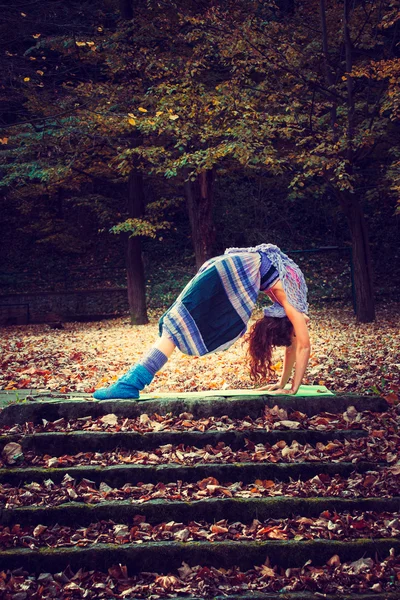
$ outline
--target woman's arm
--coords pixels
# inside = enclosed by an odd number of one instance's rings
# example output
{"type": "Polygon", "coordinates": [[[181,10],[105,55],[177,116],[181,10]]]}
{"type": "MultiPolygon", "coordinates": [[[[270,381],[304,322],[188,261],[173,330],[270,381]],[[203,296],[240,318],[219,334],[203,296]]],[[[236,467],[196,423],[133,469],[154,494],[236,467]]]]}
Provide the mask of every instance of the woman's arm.
{"type": "Polygon", "coordinates": [[[282,286],[276,287],[274,291],[280,304],[282,305],[287,315],[293,326],[296,339],[295,366],[295,370],[290,391],[281,388],[274,390],[274,394],[296,394],[301,383],[309,360],[311,347],[307,324],[309,320],[307,316],[295,309],[288,301],[282,286]]]}
{"type": "Polygon", "coordinates": [[[279,387],[284,388],[291,376],[296,357],[297,345],[297,338],[293,337],[291,346],[285,348],[285,350],[282,373],[279,382],[279,387]]]}
{"type": "Polygon", "coordinates": [[[284,308],[287,316],[293,325],[294,331],[296,337],[295,370],[290,391],[286,389],[284,393],[296,394],[302,381],[309,360],[311,347],[309,334],[305,315],[296,310],[287,300],[286,296],[280,300],[284,308]]]}
{"type": "Polygon", "coordinates": [[[296,355],[297,338],[293,337],[291,346],[285,348],[285,352],[283,362],[283,367],[282,372],[280,378],[278,382],[274,384],[269,384],[262,387],[256,389],[258,390],[267,390],[271,391],[284,388],[288,381],[291,375],[295,361],[296,355]]]}
{"type": "MultiPolygon", "coordinates": [[[[278,387],[278,384],[273,384],[264,388],[276,394],[293,394],[297,393],[307,367],[310,354],[310,340],[307,326],[310,320],[307,315],[298,311],[289,303],[281,281],[279,279],[267,293],[273,301],[278,302],[284,309],[286,314],[293,326],[296,343],[294,355],[295,369],[292,385],[290,390],[283,389],[283,387],[278,387]]],[[[279,385],[284,382],[284,372],[281,377],[279,385]]],[[[292,354],[290,360],[294,359],[292,354]]],[[[286,370],[284,363],[284,371],[286,370]]]]}

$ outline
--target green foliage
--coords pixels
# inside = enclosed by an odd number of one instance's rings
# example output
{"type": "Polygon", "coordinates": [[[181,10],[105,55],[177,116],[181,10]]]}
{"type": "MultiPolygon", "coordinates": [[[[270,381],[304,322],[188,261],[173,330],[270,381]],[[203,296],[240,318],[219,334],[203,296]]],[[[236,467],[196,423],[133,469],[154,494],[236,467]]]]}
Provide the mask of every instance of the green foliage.
{"type": "Polygon", "coordinates": [[[156,224],[154,224],[147,220],[135,218],[136,219],[131,218],[112,227],[110,231],[116,234],[125,233],[129,232],[130,236],[128,237],[143,236],[154,239],[158,236],[159,232],[167,230],[171,227],[171,223],[166,221],[161,221],[156,224]]]}
{"type": "Polygon", "coordinates": [[[389,155],[393,158],[386,172],[386,178],[390,186],[392,191],[398,199],[396,212],[400,215],[400,148],[393,148],[389,150],[389,155]]]}
{"type": "Polygon", "coordinates": [[[294,14],[282,16],[274,5],[231,0],[220,3],[209,1],[200,6],[179,2],[169,9],[152,2],[135,6],[135,20],[126,22],[107,4],[89,18],[90,27],[76,20],[70,32],[62,36],[41,32],[34,45],[24,50],[27,62],[25,94],[27,109],[39,124],[12,127],[2,163],[6,174],[3,185],[12,186],[31,181],[46,185],[50,190],[60,186],[80,188],[89,178],[118,179],[126,177],[134,165],[142,165],[149,173],[175,177],[183,170],[196,174],[216,166],[225,171],[233,165],[276,174],[291,173],[291,194],[315,193],[315,186],[336,188],[337,193],[354,192],[362,178],[365,160],[387,136],[389,122],[397,122],[399,109],[398,60],[391,57],[379,59],[393,47],[394,10],[390,2],[371,3],[367,16],[362,3],[351,12],[350,24],[356,63],[349,75],[343,56],[340,3],[331,3],[326,11],[329,57],[322,52],[319,5],[317,0],[298,3],[294,14]],[[358,80],[349,139],[348,79],[358,80]],[[62,91],[51,87],[51,82],[59,80],[54,57],[72,74],[64,78],[62,91]],[[51,68],[37,69],[37,62],[43,54],[52,58],[51,68]],[[335,85],[328,85],[325,71],[335,69],[335,85]],[[372,60],[360,50],[374,51],[372,60]],[[54,119],[54,105],[62,116],[54,119]],[[101,9],[109,11],[106,20],[101,9]]]}
{"type": "Polygon", "coordinates": [[[163,197],[148,203],[146,208],[147,218],[129,218],[122,222],[112,227],[109,231],[115,234],[126,233],[130,233],[130,237],[134,237],[139,236],[154,239],[158,238],[159,242],[164,239],[160,234],[176,228],[173,227],[173,223],[169,220],[162,220],[162,217],[167,213],[171,216],[181,204],[184,199],[179,197],[165,198],[163,197]]]}
{"type": "Polygon", "coordinates": [[[160,3],[151,1],[133,4],[134,20],[121,20],[117,2],[70,2],[59,6],[44,0],[25,19],[10,8],[8,25],[2,29],[5,52],[0,58],[2,85],[0,93],[6,106],[0,149],[1,187],[22,214],[45,221],[41,231],[34,224],[30,230],[38,244],[48,244],[59,251],[74,244],[72,228],[60,227],[63,209],[72,221],[72,211],[82,220],[93,220],[100,229],[159,239],[165,236],[174,239],[179,206],[164,205],[161,177],[178,185],[172,195],[180,196],[183,181],[213,167],[219,177],[231,177],[230,201],[218,190],[216,217],[229,226],[219,237],[230,246],[229,233],[245,228],[244,243],[255,243],[260,235],[294,238],[298,221],[281,211],[273,226],[267,220],[273,208],[289,199],[292,212],[307,209],[309,216],[322,209],[328,222],[336,213],[339,200],[347,194],[359,196],[373,214],[384,196],[400,197],[399,60],[395,54],[398,42],[398,17],[390,0],[354,3],[349,18],[353,67],[347,71],[343,33],[343,2],[326,3],[327,51],[323,49],[319,1],[300,0],[292,13],[282,13],[276,5],[242,0],[160,3]],[[133,167],[146,172],[157,192],[143,219],[126,219],[126,182],[133,167]],[[277,186],[259,196],[258,205],[246,196],[246,185],[234,186],[237,176],[243,180],[251,172],[253,177],[277,181],[277,186]],[[12,29],[22,31],[15,42],[12,29]]]}

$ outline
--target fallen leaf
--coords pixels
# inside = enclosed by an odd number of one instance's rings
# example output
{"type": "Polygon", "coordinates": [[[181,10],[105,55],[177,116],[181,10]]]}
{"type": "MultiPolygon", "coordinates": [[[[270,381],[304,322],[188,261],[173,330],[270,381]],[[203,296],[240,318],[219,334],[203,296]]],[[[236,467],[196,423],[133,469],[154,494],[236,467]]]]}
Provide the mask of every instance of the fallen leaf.
{"type": "Polygon", "coordinates": [[[3,458],[7,464],[12,465],[24,458],[24,455],[22,451],[22,447],[19,443],[13,442],[9,442],[3,447],[2,454],[3,458]]]}

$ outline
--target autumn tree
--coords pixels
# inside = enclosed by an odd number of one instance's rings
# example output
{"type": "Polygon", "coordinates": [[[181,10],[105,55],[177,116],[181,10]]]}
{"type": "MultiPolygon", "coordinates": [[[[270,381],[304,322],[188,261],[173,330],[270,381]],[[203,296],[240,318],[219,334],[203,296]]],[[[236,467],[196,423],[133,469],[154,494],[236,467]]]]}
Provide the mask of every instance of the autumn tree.
{"type": "MultiPolygon", "coordinates": [[[[396,132],[398,117],[398,60],[395,56],[398,38],[398,15],[393,2],[333,2],[327,8],[324,1],[289,3],[271,2],[263,3],[232,0],[227,2],[201,3],[202,11],[191,11],[176,2],[174,19],[180,24],[176,34],[178,56],[164,56],[158,51],[148,54],[151,69],[157,64],[169,74],[155,79],[146,96],[146,112],[137,115],[131,124],[146,135],[146,142],[134,151],[160,171],[173,175],[187,173],[186,181],[202,182],[203,196],[207,196],[216,170],[236,168],[235,164],[275,174],[291,173],[290,195],[320,195],[322,204],[328,200],[337,202],[347,217],[351,241],[355,280],[357,317],[360,322],[373,320],[375,315],[373,281],[369,240],[363,207],[365,196],[371,199],[398,187],[398,138],[396,132]],[[368,180],[372,165],[383,173],[382,183],[368,180]]],[[[212,225],[205,218],[206,230],[212,225]]],[[[140,68],[148,69],[143,61],[140,68]]]]}
{"type": "MultiPolygon", "coordinates": [[[[145,13],[132,21],[131,30],[125,33],[125,52],[121,51],[121,61],[141,74],[141,79],[146,90],[142,105],[133,109],[128,121],[143,140],[136,148],[123,148],[117,160],[122,171],[126,173],[134,155],[146,171],[182,179],[185,192],[197,267],[212,255],[215,232],[213,222],[214,183],[216,175],[271,159],[272,151],[267,142],[270,128],[261,115],[243,99],[234,70],[214,39],[216,32],[208,17],[214,9],[215,2],[211,0],[206,2],[187,2],[161,3],[162,11],[153,10],[151,23],[145,13]],[[262,143],[252,137],[257,129],[262,143]],[[256,146],[258,157],[253,161],[252,153],[256,146]]],[[[227,0],[218,4],[231,12],[234,8],[237,25],[248,15],[249,7],[258,4],[227,0]]],[[[270,162],[271,171],[280,173],[281,167],[270,162]]],[[[156,4],[149,2],[143,10],[147,11],[156,4]]]]}
{"type": "Polygon", "coordinates": [[[256,7],[239,21],[234,11],[225,11],[216,5],[203,22],[198,22],[199,29],[213,32],[213,41],[220,55],[225,57],[225,63],[235,74],[230,83],[241,96],[241,104],[255,115],[253,123],[249,120],[249,147],[252,151],[252,160],[260,166],[272,164],[292,174],[291,189],[294,194],[317,194],[337,200],[347,218],[352,243],[358,320],[363,323],[373,320],[375,315],[369,241],[363,210],[364,194],[372,195],[383,185],[388,193],[387,179],[397,172],[399,140],[398,131],[398,13],[393,2],[338,2],[324,3],[315,1],[297,2],[295,11],[282,16],[273,3],[256,7]],[[382,182],[370,182],[368,177],[371,164],[381,169],[382,182]],[[265,129],[271,154],[266,162],[260,154],[265,129]],[[260,118],[267,124],[264,130],[258,128],[260,118]]]}
{"type": "MultiPolygon", "coordinates": [[[[171,225],[163,216],[170,210],[165,198],[153,204],[148,216],[144,218],[143,174],[151,173],[171,177],[180,174],[186,196],[197,266],[211,256],[214,237],[212,217],[214,165],[233,150],[224,143],[227,102],[218,109],[223,92],[215,92],[215,85],[221,77],[221,65],[213,58],[212,48],[207,49],[207,62],[202,57],[206,35],[199,41],[192,36],[191,19],[205,15],[209,5],[138,2],[116,2],[100,2],[92,14],[87,4],[72,3],[65,14],[58,4],[49,19],[50,6],[43,2],[41,15],[13,15],[17,19],[28,19],[26,43],[11,54],[22,65],[18,83],[25,118],[12,122],[2,159],[3,168],[6,174],[2,184],[22,201],[45,194],[51,200],[62,189],[82,204],[82,193],[103,225],[109,223],[113,213],[122,212],[121,207],[109,200],[122,180],[127,184],[128,218],[116,224],[111,230],[127,235],[128,287],[132,323],[146,323],[145,287],[140,241],[143,236],[153,237],[171,225]],[[34,68],[39,59],[46,62],[41,69],[34,68]]],[[[17,80],[11,71],[8,84],[17,80]]],[[[193,33],[197,35],[196,19],[193,33]]]]}
{"type": "MultiPolygon", "coordinates": [[[[139,139],[128,122],[128,113],[141,89],[141,79],[119,62],[120,15],[118,3],[104,1],[97,4],[94,11],[92,3],[71,2],[66,8],[60,3],[42,2],[38,11],[16,12],[13,6],[7,13],[8,21],[22,26],[23,36],[14,38],[9,26],[2,29],[4,43],[7,48],[2,77],[2,95],[8,109],[3,118],[1,165],[3,175],[2,186],[23,210],[38,214],[34,207],[45,197],[49,203],[65,195],[82,207],[84,203],[102,227],[116,225],[123,212],[123,204],[127,202],[129,222],[135,225],[131,231],[115,228],[116,233],[122,232],[127,239],[128,291],[132,323],[147,323],[144,274],[140,246],[140,237],[154,237],[171,224],[161,218],[168,207],[166,200],[152,207],[149,219],[144,219],[143,177],[134,158],[127,173],[121,173],[114,162],[121,149],[137,145],[139,139]],[[124,197],[121,183],[126,188],[124,197]]],[[[70,242],[65,232],[56,232],[60,242],[70,242]]]]}
{"type": "MultiPolygon", "coordinates": [[[[398,190],[398,101],[397,16],[393,2],[331,2],[327,8],[323,1],[267,2],[236,0],[189,2],[102,2],[103,12],[93,17],[90,30],[71,36],[48,36],[25,55],[34,59],[47,46],[68,75],[59,85],[45,86],[39,72],[20,84],[29,121],[36,117],[44,123],[33,134],[28,125],[11,138],[5,157],[8,186],[30,181],[35,185],[64,185],[77,191],[91,179],[127,183],[139,210],[117,224],[115,229],[136,237],[155,234],[165,225],[156,206],[152,220],[142,216],[143,201],[142,182],[144,173],[179,178],[186,192],[197,265],[211,254],[214,234],[212,220],[213,186],[216,174],[244,168],[292,178],[288,195],[320,195],[322,204],[329,199],[342,207],[348,219],[355,266],[358,320],[363,321],[374,319],[374,309],[369,245],[363,210],[363,195],[373,196],[377,190],[398,190]],[[383,179],[370,185],[371,164],[383,179]],[[62,110],[55,120],[54,104],[62,110]]],[[[143,286],[143,276],[139,270],[136,280],[143,286]]],[[[57,76],[55,64],[48,80],[57,76]]]]}

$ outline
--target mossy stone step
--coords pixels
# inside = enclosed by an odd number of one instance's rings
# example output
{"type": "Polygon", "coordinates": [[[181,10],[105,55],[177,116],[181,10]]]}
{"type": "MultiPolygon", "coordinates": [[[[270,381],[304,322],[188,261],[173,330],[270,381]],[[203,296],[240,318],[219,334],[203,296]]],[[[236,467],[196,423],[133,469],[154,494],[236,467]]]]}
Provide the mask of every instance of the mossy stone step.
{"type": "MultiPolygon", "coordinates": [[[[380,593],[374,592],[364,594],[360,593],[348,594],[350,593],[341,593],[341,595],[310,592],[285,592],[284,594],[280,592],[268,592],[266,593],[257,593],[244,595],[242,594],[217,596],[213,596],[213,600],[300,600],[399,600],[399,592],[384,592],[380,593]]],[[[174,595],[174,598],[188,600],[204,600],[204,597],[191,597],[178,595],[174,595]]],[[[137,600],[131,597],[125,600],[137,600]]]]}
{"type": "Polygon", "coordinates": [[[82,399],[72,400],[67,397],[62,399],[26,401],[9,405],[0,412],[0,426],[11,426],[17,423],[33,422],[40,423],[42,419],[52,421],[62,418],[68,419],[81,418],[86,416],[97,417],[112,413],[122,417],[135,418],[145,413],[150,415],[154,413],[163,414],[171,413],[177,415],[184,412],[192,413],[195,418],[217,417],[227,415],[232,418],[259,417],[264,408],[278,405],[282,408],[296,410],[311,416],[324,412],[343,413],[350,405],[361,411],[385,412],[388,407],[387,401],[379,397],[346,395],[340,396],[326,395],[306,397],[298,396],[252,395],[227,397],[221,392],[221,396],[204,396],[192,398],[152,398],[141,401],[131,400],[112,400],[96,401],[89,396],[87,400],[82,399]]]}
{"type": "Polygon", "coordinates": [[[156,483],[160,482],[167,483],[179,480],[189,482],[196,482],[207,477],[214,477],[220,482],[229,482],[241,481],[247,484],[258,479],[266,479],[286,481],[291,478],[306,480],[324,472],[332,476],[338,474],[342,476],[350,475],[353,471],[362,472],[374,470],[385,464],[363,461],[357,463],[341,462],[312,461],[308,462],[282,463],[259,462],[249,463],[202,463],[190,466],[174,464],[153,465],[135,464],[104,466],[99,465],[87,466],[75,466],[54,468],[34,467],[13,467],[0,469],[0,482],[20,486],[23,482],[42,481],[51,478],[55,484],[61,482],[66,473],[78,480],[85,478],[93,481],[97,484],[104,481],[111,486],[120,487],[128,482],[156,483]]]}
{"type": "Polygon", "coordinates": [[[24,451],[32,450],[37,454],[49,454],[53,456],[60,456],[66,454],[75,454],[79,452],[100,452],[111,451],[116,448],[148,450],[167,444],[177,445],[182,444],[189,446],[203,447],[208,444],[214,446],[221,442],[235,450],[245,447],[246,439],[256,443],[275,445],[279,441],[284,440],[289,446],[294,439],[301,444],[314,444],[318,442],[327,443],[333,440],[353,439],[367,436],[367,431],[353,429],[325,431],[298,429],[276,430],[268,431],[260,429],[238,431],[233,429],[228,431],[214,430],[204,432],[196,431],[176,431],[172,430],[146,433],[132,432],[82,431],[54,432],[42,432],[26,435],[6,435],[0,436],[0,451],[5,444],[11,441],[16,441],[20,443],[24,451]]]}
{"type": "Polygon", "coordinates": [[[337,512],[368,511],[396,513],[400,511],[400,497],[386,498],[359,498],[351,499],[332,497],[321,497],[302,498],[285,496],[258,498],[212,498],[190,501],[171,501],[159,499],[141,502],[127,500],[121,501],[106,501],[95,504],[80,502],[70,502],[55,506],[30,506],[5,509],[0,509],[0,523],[5,526],[11,526],[15,523],[25,526],[41,524],[52,525],[56,523],[83,526],[101,520],[111,520],[117,523],[131,523],[134,516],[140,514],[146,516],[146,521],[152,524],[173,521],[185,523],[202,520],[212,522],[224,519],[233,522],[237,521],[248,523],[255,519],[262,520],[285,518],[292,516],[318,517],[323,511],[337,512]]]}
{"type": "MultiPolygon", "coordinates": [[[[354,594],[342,592],[340,595],[311,592],[274,592],[265,592],[267,593],[241,594],[217,596],[213,596],[213,600],[301,600],[399,600],[399,592],[384,592],[380,593],[374,592],[364,594],[356,592],[354,594]]],[[[177,594],[173,598],[188,600],[204,600],[204,597],[190,597],[177,594]]],[[[132,597],[125,600],[137,600],[132,597]]]]}
{"type": "MultiPolygon", "coordinates": [[[[309,559],[316,565],[323,564],[336,553],[343,563],[367,556],[385,560],[391,548],[400,553],[400,539],[359,539],[346,542],[334,540],[281,541],[167,542],[153,542],[120,544],[95,544],[84,547],[44,548],[36,549],[14,548],[0,552],[1,569],[25,568],[29,572],[59,572],[69,564],[74,571],[80,568],[106,571],[113,564],[126,564],[130,574],[145,571],[167,573],[179,568],[182,562],[228,568],[236,565],[244,571],[264,562],[267,556],[280,567],[302,567],[309,559]]],[[[395,512],[400,510],[400,498],[298,498],[280,496],[264,498],[208,498],[191,502],[154,500],[143,503],[136,501],[107,501],[96,504],[72,502],[57,506],[30,506],[13,509],[0,509],[0,522],[4,525],[68,524],[85,525],[102,519],[117,522],[131,522],[135,514],[143,514],[151,524],[172,520],[181,522],[226,520],[249,522],[253,519],[284,518],[291,515],[317,516],[326,509],[333,512],[374,510],[378,512],[395,512]]],[[[91,397],[71,399],[67,397],[29,401],[13,404],[0,411],[0,425],[11,426],[19,423],[90,417],[94,418],[113,413],[120,417],[137,417],[143,414],[192,413],[195,419],[228,415],[232,418],[259,417],[265,408],[277,405],[288,410],[296,410],[311,416],[322,412],[343,413],[351,404],[359,411],[383,412],[389,408],[382,398],[346,395],[285,396],[245,393],[218,392],[213,394],[201,393],[184,397],[171,394],[160,397],[143,397],[141,402],[130,400],[94,401],[91,397]]],[[[346,462],[308,461],[292,463],[200,463],[192,466],[172,463],[162,465],[120,464],[109,466],[73,466],[56,468],[30,467],[13,467],[0,469],[0,482],[18,486],[26,482],[52,480],[59,484],[67,473],[79,482],[83,477],[98,485],[103,482],[118,488],[127,483],[150,483],[178,481],[196,482],[207,477],[214,477],[221,483],[238,481],[308,479],[322,473],[346,476],[355,471],[377,470],[382,464],[374,462],[346,462]]],[[[104,452],[117,448],[146,450],[167,444],[203,447],[223,442],[235,449],[243,447],[247,438],[256,443],[275,443],[281,439],[290,444],[294,439],[302,444],[354,438],[367,435],[365,431],[351,429],[330,431],[297,430],[213,431],[165,431],[148,433],[99,431],[47,432],[28,435],[6,434],[0,437],[0,447],[11,440],[19,441],[25,451],[56,456],[81,452],[104,452]]],[[[316,599],[314,594],[305,593],[284,595],[293,600],[316,599]]],[[[276,598],[276,594],[250,594],[253,600],[276,598]]],[[[390,599],[388,594],[373,594],[374,598],[390,599]]],[[[364,600],[372,600],[372,595],[366,594],[364,600]]]]}
{"type": "Polygon", "coordinates": [[[123,564],[127,566],[129,574],[145,571],[169,572],[180,567],[183,561],[191,566],[198,565],[228,568],[236,565],[245,571],[264,562],[268,556],[272,563],[284,568],[291,567],[301,567],[310,559],[314,565],[323,565],[336,553],[342,562],[353,561],[366,556],[383,559],[387,557],[392,547],[398,554],[400,550],[400,539],[390,538],[387,539],[361,539],[353,541],[318,540],[296,541],[284,541],[276,540],[260,541],[192,542],[147,542],[139,544],[96,544],[88,547],[58,548],[43,548],[32,550],[24,548],[16,548],[0,551],[0,563],[3,569],[13,569],[21,567],[31,572],[59,572],[69,565],[73,570],[81,568],[106,571],[111,564],[123,564]]]}

